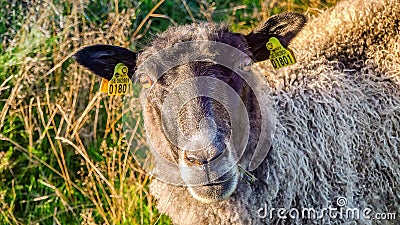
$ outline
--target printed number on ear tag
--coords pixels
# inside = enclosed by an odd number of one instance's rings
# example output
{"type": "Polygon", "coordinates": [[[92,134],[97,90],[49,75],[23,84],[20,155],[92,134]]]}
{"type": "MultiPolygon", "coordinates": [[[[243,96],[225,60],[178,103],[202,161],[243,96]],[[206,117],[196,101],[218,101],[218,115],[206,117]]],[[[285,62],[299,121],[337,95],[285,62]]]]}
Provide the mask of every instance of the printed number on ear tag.
{"type": "Polygon", "coordinates": [[[269,58],[274,68],[277,69],[287,66],[292,65],[296,63],[296,60],[294,56],[293,51],[288,48],[286,49],[282,46],[279,40],[275,37],[271,37],[266,45],[267,49],[271,52],[269,58]]]}
{"type": "Polygon", "coordinates": [[[115,67],[114,72],[114,74],[112,78],[108,83],[108,87],[107,91],[109,96],[118,95],[124,95],[131,91],[132,82],[128,75],[128,67],[126,66],[122,63],[118,63],[115,67]]]}

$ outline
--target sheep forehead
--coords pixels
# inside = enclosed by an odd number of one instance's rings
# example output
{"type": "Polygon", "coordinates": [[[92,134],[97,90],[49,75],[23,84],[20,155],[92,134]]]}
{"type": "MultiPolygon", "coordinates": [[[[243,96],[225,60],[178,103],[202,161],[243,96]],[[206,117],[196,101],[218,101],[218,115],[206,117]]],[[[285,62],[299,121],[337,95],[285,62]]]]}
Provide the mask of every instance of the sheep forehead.
{"type": "Polygon", "coordinates": [[[139,65],[152,55],[163,49],[171,47],[175,44],[184,42],[197,41],[215,41],[227,44],[237,48],[243,51],[246,51],[246,46],[245,41],[243,36],[239,35],[229,32],[227,26],[223,24],[205,23],[199,24],[193,24],[181,26],[172,27],[160,34],[155,37],[153,41],[149,46],[145,48],[143,52],[138,56],[137,63],[139,65]]]}

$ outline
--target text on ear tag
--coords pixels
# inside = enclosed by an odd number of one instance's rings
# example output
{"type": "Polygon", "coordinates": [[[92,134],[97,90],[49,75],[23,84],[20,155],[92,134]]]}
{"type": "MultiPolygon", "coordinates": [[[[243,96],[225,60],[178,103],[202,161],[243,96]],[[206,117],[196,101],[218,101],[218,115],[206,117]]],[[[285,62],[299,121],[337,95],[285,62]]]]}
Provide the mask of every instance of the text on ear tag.
{"type": "Polygon", "coordinates": [[[288,48],[287,49],[282,46],[279,40],[275,37],[271,37],[266,45],[267,49],[271,52],[269,58],[274,68],[277,69],[287,66],[292,65],[296,63],[296,60],[294,56],[293,51],[288,48]]]}
{"type": "Polygon", "coordinates": [[[108,94],[109,96],[118,95],[124,95],[129,92],[131,91],[132,82],[128,75],[128,67],[126,66],[122,63],[118,63],[115,67],[114,72],[114,74],[112,78],[108,83],[108,94]]]}

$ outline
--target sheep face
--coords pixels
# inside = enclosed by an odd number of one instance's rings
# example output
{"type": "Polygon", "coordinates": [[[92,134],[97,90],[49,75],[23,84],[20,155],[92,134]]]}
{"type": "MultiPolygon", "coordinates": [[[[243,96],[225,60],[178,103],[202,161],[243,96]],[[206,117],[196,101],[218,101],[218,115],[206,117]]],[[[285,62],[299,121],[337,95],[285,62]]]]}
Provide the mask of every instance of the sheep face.
{"type": "MultiPolygon", "coordinates": [[[[136,61],[136,54],[120,47],[103,45],[88,46],[76,53],[75,59],[101,77],[109,79],[116,64],[121,62],[127,65],[130,72],[135,70],[135,75],[129,73],[143,84],[141,96],[145,128],[155,164],[152,173],[163,181],[186,186],[193,197],[204,203],[210,203],[222,200],[230,196],[236,188],[239,178],[238,163],[244,163],[246,168],[251,167],[251,163],[258,165],[265,157],[271,143],[273,127],[270,122],[263,126],[263,109],[257,96],[252,73],[249,67],[252,62],[266,60],[269,55],[266,45],[270,37],[277,37],[283,46],[287,47],[290,41],[304,25],[305,17],[296,13],[284,13],[272,17],[248,35],[243,35],[230,32],[225,27],[212,24],[200,24],[174,27],[157,36],[152,45],[144,50],[136,61]],[[259,148],[266,154],[262,154],[255,148],[264,137],[266,144],[259,148]],[[267,132],[266,136],[261,134],[267,132]]],[[[264,121],[272,121],[269,117],[264,121]]]]}
{"type": "Polygon", "coordinates": [[[239,75],[224,67],[210,62],[196,62],[183,64],[169,70],[160,77],[149,90],[144,90],[141,97],[145,118],[145,124],[146,130],[151,130],[148,134],[148,141],[156,158],[167,159],[163,164],[172,163],[170,164],[179,166],[171,170],[178,171],[178,179],[167,176],[164,180],[174,183],[187,185],[189,190],[194,197],[204,202],[213,202],[227,197],[235,190],[238,179],[237,163],[240,158],[234,143],[232,130],[234,125],[243,120],[238,116],[247,113],[246,108],[243,106],[239,94],[242,87],[239,75]],[[231,97],[225,93],[231,93],[237,97],[231,97]]]}

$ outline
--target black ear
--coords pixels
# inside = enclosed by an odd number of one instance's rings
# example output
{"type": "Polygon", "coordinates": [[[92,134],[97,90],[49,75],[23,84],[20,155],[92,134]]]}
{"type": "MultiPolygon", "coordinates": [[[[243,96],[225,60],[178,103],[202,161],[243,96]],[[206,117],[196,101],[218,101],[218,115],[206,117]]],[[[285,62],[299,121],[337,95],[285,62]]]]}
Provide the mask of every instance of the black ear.
{"type": "Polygon", "coordinates": [[[270,37],[274,37],[278,38],[282,45],[286,48],[291,40],[296,36],[306,23],[306,19],[304,15],[298,13],[290,12],[286,12],[271,17],[259,26],[249,34],[245,36],[248,43],[248,46],[254,57],[254,60],[258,61],[262,61],[268,59],[270,54],[266,47],[266,43],[268,42],[270,37]]]}
{"type": "Polygon", "coordinates": [[[132,77],[135,71],[137,53],[131,51],[125,48],[109,45],[93,45],[84,48],[78,51],[73,57],[78,63],[86,67],[97,75],[110,81],[113,75],[115,66],[119,63],[125,64],[128,68],[128,76],[132,77]]]}

